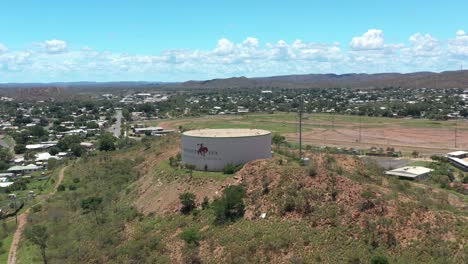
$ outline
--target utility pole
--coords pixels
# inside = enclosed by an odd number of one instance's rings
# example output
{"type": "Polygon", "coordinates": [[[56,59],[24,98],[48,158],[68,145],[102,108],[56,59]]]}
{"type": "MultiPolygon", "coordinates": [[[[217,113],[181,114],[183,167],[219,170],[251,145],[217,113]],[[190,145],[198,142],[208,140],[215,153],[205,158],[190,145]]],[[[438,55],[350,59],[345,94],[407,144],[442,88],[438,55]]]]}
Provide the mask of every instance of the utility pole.
{"type": "Polygon", "coordinates": [[[362,117],[360,114],[359,119],[359,135],[358,142],[361,143],[362,135],[362,117]]]}
{"type": "Polygon", "coordinates": [[[336,113],[332,112],[332,131],[335,131],[335,114],[336,113]]]}
{"type": "Polygon", "coordinates": [[[303,100],[302,95],[301,93],[300,100],[301,100],[299,108],[299,160],[302,161],[302,114],[303,100]]]}
{"type": "Polygon", "coordinates": [[[457,148],[457,140],[458,134],[457,136],[458,132],[458,128],[457,126],[458,122],[458,118],[457,118],[455,123],[454,138],[454,147],[457,148]]]}

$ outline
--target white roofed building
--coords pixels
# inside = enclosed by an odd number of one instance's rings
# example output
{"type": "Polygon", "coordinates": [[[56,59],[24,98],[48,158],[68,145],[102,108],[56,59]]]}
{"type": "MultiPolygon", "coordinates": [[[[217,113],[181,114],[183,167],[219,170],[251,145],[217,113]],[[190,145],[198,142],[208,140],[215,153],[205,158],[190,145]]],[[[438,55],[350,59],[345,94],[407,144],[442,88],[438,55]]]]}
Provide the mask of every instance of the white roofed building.
{"type": "Polygon", "coordinates": [[[453,152],[447,153],[448,158],[449,157],[462,158],[466,158],[468,156],[468,152],[466,151],[455,151],[453,152]]]}
{"type": "Polygon", "coordinates": [[[423,179],[428,177],[430,172],[434,171],[433,170],[425,167],[415,166],[405,166],[407,167],[403,167],[388,171],[386,171],[386,174],[389,175],[398,176],[399,178],[414,179],[423,179]]]}

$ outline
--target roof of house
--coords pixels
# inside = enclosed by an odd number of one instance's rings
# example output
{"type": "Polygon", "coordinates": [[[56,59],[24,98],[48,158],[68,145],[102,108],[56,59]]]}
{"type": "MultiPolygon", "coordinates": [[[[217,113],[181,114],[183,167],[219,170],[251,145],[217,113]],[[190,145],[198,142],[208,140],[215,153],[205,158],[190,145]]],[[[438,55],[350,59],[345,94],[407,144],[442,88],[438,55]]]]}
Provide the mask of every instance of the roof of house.
{"type": "Polygon", "coordinates": [[[7,171],[17,171],[32,170],[36,170],[40,168],[40,167],[37,166],[33,164],[28,164],[30,165],[22,166],[14,166],[10,167],[7,171]]]}
{"type": "Polygon", "coordinates": [[[461,159],[454,157],[449,157],[449,160],[451,160],[457,163],[466,167],[468,167],[468,161],[464,160],[465,159],[461,159]]]}
{"type": "Polygon", "coordinates": [[[0,182],[0,188],[7,187],[15,183],[13,182],[0,182]]]}
{"type": "Polygon", "coordinates": [[[57,145],[52,143],[47,143],[45,144],[30,144],[26,145],[26,149],[39,149],[51,147],[57,145]]]}
{"type": "Polygon", "coordinates": [[[39,153],[35,155],[36,159],[34,160],[39,161],[46,161],[50,159],[51,158],[58,159],[58,157],[54,156],[47,152],[42,152],[44,153],[39,153]]]}
{"type": "Polygon", "coordinates": [[[467,151],[453,151],[455,152],[451,152],[446,155],[450,156],[454,156],[455,157],[460,156],[467,155],[468,153],[467,151]]]}
{"type": "Polygon", "coordinates": [[[387,175],[392,175],[402,177],[415,178],[421,175],[423,175],[432,171],[434,170],[425,167],[413,166],[405,166],[407,167],[403,167],[392,170],[386,172],[387,175]]]}

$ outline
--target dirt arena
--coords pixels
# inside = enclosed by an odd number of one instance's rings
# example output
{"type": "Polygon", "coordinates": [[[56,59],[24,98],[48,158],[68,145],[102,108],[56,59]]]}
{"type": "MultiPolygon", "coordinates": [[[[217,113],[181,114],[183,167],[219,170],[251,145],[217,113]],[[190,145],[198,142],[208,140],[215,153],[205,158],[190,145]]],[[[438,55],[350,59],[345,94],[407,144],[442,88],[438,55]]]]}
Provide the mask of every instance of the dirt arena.
{"type": "MultiPolygon", "coordinates": [[[[468,150],[468,122],[464,121],[435,121],[420,119],[362,117],[362,122],[357,116],[315,114],[309,115],[303,120],[303,140],[304,144],[323,146],[330,146],[346,148],[367,149],[371,147],[385,148],[392,147],[399,151],[408,152],[417,151],[424,155],[441,154],[456,150],[468,150]]],[[[177,119],[160,122],[160,125],[166,128],[176,128],[180,125],[185,125],[196,122],[198,128],[206,128],[215,127],[221,124],[227,127],[234,127],[250,125],[254,128],[261,128],[284,134],[289,142],[298,142],[297,114],[282,114],[264,115],[260,114],[245,116],[213,116],[189,119],[177,119]],[[279,129],[284,129],[289,132],[283,131],[279,129]]]]}
{"type": "MultiPolygon", "coordinates": [[[[406,151],[411,151],[415,150],[427,154],[440,154],[457,149],[468,149],[468,131],[464,130],[457,130],[457,140],[455,148],[455,129],[429,128],[410,128],[397,125],[388,125],[388,126],[376,128],[361,128],[341,126],[337,128],[313,128],[312,131],[303,132],[303,141],[307,144],[326,146],[365,148],[369,148],[373,146],[382,148],[393,147],[397,150],[406,151]]],[[[285,134],[288,140],[297,140],[298,134],[296,133],[285,134]]]]}

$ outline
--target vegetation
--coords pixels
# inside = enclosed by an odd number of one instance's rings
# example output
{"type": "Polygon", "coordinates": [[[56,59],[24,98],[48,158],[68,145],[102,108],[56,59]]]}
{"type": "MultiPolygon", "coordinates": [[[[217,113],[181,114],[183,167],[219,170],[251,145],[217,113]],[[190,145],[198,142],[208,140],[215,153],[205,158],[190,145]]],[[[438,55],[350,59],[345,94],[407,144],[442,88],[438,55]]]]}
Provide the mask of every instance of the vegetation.
{"type": "MultiPolygon", "coordinates": [[[[280,262],[303,263],[410,263],[414,262],[443,263],[462,263],[464,251],[459,246],[463,238],[467,236],[466,222],[462,220],[466,213],[448,203],[446,190],[438,189],[438,194],[407,181],[403,182],[386,176],[373,164],[366,164],[353,157],[328,154],[314,154],[307,152],[314,162],[310,166],[316,167],[315,176],[309,177],[309,167],[300,167],[297,161],[289,160],[280,166],[274,161],[257,161],[238,172],[243,180],[242,184],[232,184],[235,180],[220,173],[194,171],[191,178],[184,166],[171,166],[167,156],[176,154],[177,138],[169,136],[150,140],[149,149],[143,141],[125,149],[84,156],[67,170],[63,185],[68,187],[43,203],[41,210],[32,210],[28,226],[46,226],[46,256],[50,263],[97,263],[104,257],[109,263],[169,263],[173,262],[208,263],[276,263],[280,262]],[[144,212],[140,197],[142,191],[154,189],[154,194],[143,198],[166,209],[144,212]],[[173,188],[179,196],[174,197],[174,207],[164,201],[165,194],[160,191],[173,188]],[[196,209],[196,194],[203,193],[202,210],[196,209]],[[375,206],[360,209],[361,203],[367,201],[375,206]],[[421,219],[433,219],[434,226],[425,224],[421,219]],[[177,209],[186,207],[188,213],[174,213],[177,209]],[[450,240],[443,239],[446,234],[454,235],[450,240]],[[263,212],[267,213],[265,220],[258,216],[263,212]],[[216,197],[212,191],[223,189],[216,197]],[[413,230],[417,230],[422,239],[414,235],[413,230]],[[71,185],[77,188],[72,191],[68,189],[71,185]],[[183,192],[189,183],[189,192],[183,192]]],[[[37,263],[42,261],[40,247],[29,239],[22,241],[18,256],[20,263],[37,263]]],[[[287,156],[277,155],[287,161],[287,156]]],[[[461,194],[450,193],[460,198],[461,194]]]]}
{"type": "Polygon", "coordinates": [[[192,193],[187,192],[179,195],[179,198],[182,205],[181,210],[182,213],[184,214],[188,214],[193,211],[196,207],[196,196],[192,193]]]}
{"type": "Polygon", "coordinates": [[[245,207],[243,200],[245,194],[245,190],[242,186],[236,185],[238,186],[230,186],[225,189],[221,198],[214,201],[212,206],[215,212],[216,219],[215,220],[217,224],[223,224],[231,222],[236,220],[244,215],[245,207]]]}
{"type": "Polygon", "coordinates": [[[42,259],[44,264],[48,264],[48,259],[46,253],[47,246],[47,242],[49,238],[49,235],[46,227],[41,225],[34,225],[29,229],[28,229],[26,233],[28,238],[31,242],[39,247],[42,259]]]}
{"type": "Polygon", "coordinates": [[[199,245],[199,242],[201,239],[200,235],[197,230],[192,228],[188,228],[183,231],[180,236],[181,236],[182,240],[183,240],[188,244],[199,245]]]}
{"type": "Polygon", "coordinates": [[[226,165],[223,169],[223,173],[226,174],[233,174],[235,173],[243,167],[241,166],[242,165],[238,166],[237,166],[233,164],[230,163],[226,165]]]}

